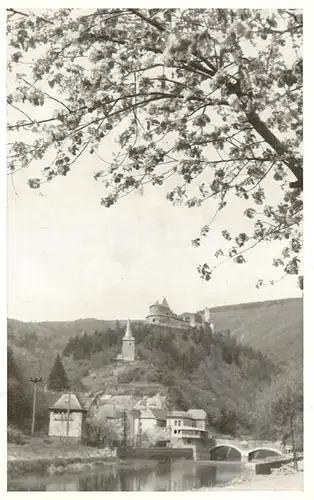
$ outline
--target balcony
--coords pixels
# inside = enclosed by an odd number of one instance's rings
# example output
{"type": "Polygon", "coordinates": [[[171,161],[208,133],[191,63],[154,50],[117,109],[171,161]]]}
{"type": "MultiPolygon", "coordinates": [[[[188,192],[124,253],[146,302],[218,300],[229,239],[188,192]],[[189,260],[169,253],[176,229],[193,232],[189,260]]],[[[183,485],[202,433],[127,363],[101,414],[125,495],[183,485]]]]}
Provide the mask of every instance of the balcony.
{"type": "Polygon", "coordinates": [[[207,438],[208,434],[208,432],[204,430],[198,429],[194,427],[189,427],[185,426],[174,430],[172,436],[178,438],[192,438],[201,439],[203,440],[207,438]]]}

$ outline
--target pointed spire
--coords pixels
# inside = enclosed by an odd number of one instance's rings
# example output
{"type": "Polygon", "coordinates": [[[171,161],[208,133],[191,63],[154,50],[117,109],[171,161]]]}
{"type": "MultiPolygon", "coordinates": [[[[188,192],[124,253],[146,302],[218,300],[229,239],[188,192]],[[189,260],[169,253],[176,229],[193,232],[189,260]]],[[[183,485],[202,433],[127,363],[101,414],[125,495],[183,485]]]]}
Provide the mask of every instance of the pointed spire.
{"type": "Polygon", "coordinates": [[[127,325],[124,337],[123,338],[125,339],[134,340],[134,339],[131,328],[131,322],[129,318],[127,321],[127,325]]]}
{"type": "Polygon", "coordinates": [[[170,308],[166,299],[167,298],[163,298],[161,305],[168,308],[169,310],[170,308]]]}

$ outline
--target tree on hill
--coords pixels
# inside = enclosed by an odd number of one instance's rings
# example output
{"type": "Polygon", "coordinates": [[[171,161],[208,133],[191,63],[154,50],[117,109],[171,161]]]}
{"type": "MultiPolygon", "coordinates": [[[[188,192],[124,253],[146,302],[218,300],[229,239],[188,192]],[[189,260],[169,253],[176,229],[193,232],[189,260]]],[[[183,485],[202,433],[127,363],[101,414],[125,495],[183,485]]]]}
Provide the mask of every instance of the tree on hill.
{"type": "Polygon", "coordinates": [[[110,447],[111,448],[118,443],[118,436],[114,429],[106,424],[105,420],[95,416],[87,419],[86,432],[86,439],[85,441],[88,446],[94,446],[98,448],[110,447]]]}
{"type": "MultiPolygon", "coordinates": [[[[33,388],[17,363],[14,357],[12,349],[8,347],[7,358],[7,384],[8,388],[7,401],[7,412],[8,424],[17,427],[27,433],[29,433],[31,428],[32,411],[33,403],[33,388]]],[[[36,425],[35,430],[46,429],[49,418],[49,404],[46,399],[45,394],[40,388],[37,389],[36,408],[36,425]]]]}
{"type": "Polygon", "coordinates": [[[276,438],[285,441],[288,437],[291,442],[294,459],[295,468],[297,468],[296,451],[296,441],[303,437],[303,380],[302,369],[298,367],[276,380],[265,390],[257,397],[254,410],[255,426],[255,430],[257,437],[264,438],[276,438]]]}
{"type": "Polygon", "coordinates": [[[59,354],[57,354],[53,367],[48,378],[47,387],[49,390],[58,391],[62,391],[69,388],[69,382],[63,365],[59,354]]]}
{"type": "Polygon", "coordinates": [[[209,232],[213,220],[236,197],[244,201],[243,231],[232,235],[227,227],[222,233],[227,245],[216,250],[217,265],[199,265],[199,273],[206,281],[211,278],[213,270],[227,260],[244,263],[246,252],[262,242],[283,241],[281,254],[274,259],[274,266],[282,268],[284,274],[298,274],[302,244],[301,232],[303,175],[302,152],[302,15],[299,10],[219,9],[92,9],[83,12],[79,9],[56,9],[43,12],[19,11],[9,8],[7,29],[10,47],[9,68],[14,77],[14,87],[7,97],[8,105],[15,110],[13,120],[9,125],[10,137],[8,170],[13,173],[37,160],[45,162],[42,173],[28,181],[31,188],[36,188],[60,175],[65,177],[82,153],[94,154],[105,168],[95,174],[95,180],[104,183],[103,206],[109,207],[123,197],[147,184],[159,186],[172,179],[167,198],[170,202],[191,207],[199,206],[211,198],[217,201],[216,212],[192,242],[197,247],[209,232]],[[119,151],[104,159],[101,147],[110,136],[118,142],[119,151]],[[15,134],[21,130],[27,132],[28,143],[15,134]],[[267,195],[274,191],[278,192],[275,204],[267,195]],[[35,133],[35,140],[31,140],[30,133],[35,133]],[[39,113],[32,106],[42,108],[39,113]]]}
{"type": "Polygon", "coordinates": [[[31,389],[24,378],[15,360],[13,352],[11,348],[8,348],[7,353],[7,414],[8,424],[13,424],[24,430],[26,429],[28,421],[31,417],[32,409],[32,396],[31,389]]]}

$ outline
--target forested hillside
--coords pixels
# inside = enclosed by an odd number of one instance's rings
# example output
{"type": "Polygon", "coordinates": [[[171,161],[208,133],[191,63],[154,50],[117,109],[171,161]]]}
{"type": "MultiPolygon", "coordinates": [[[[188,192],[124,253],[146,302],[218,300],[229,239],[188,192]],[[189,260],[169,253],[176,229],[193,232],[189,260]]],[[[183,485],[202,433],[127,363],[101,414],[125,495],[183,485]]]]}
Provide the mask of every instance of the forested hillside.
{"type": "Polygon", "coordinates": [[[120,351],[123,329],[109,330],[105,333],[97,331],[91,335],[85,334],[70,338],[64,347],[63,354],[63,362],[68,374],[73,389],[94,392],[101,390],[110,394],[115,393],[145,395],[163,391],[166,393],[169,406],[173,408],[186,409],[193,406],[204,408],[213,427],[233,434],[239,429],[250,432],[250,411],[252,400],[257,389],[271,381],[271,376],[277,373],[275,366],[260,352],[239,344],[234,339],[212,334],[209,328],[205,330],[173,331],[139,323],[134,323],[133,332],[136,340],[138,361],[133,364],[116,363],[115,358],[120,351]]]}
{"type": "MultiPolygon", "coordinates": [[[[293,358],[297,364],[302,357],[303,345],[303,302],[301,298],[232,305],[211,308],[212,317],[215,323],[217,331],[230,329],[231,333],[242,343],[261,350],[277,363],[285,363],[293,358]]],[[[125,326],[126,321],[122,319],[116,325],[116,320],[101,320],[89,318],[65,322],[24,322],[13,319],[8,319],[8,338],[17,346],[28,348],[29,344],[32,352],[34,347],[45,357],[49,350],[57,351],[63,349],[68,339],[84,333],[91,334],[96,331],[103,332],[125,326]],[[35,344],[32,339],[36,339],[35,344]]]]}
{"type": "MultiPolygon", "coordinates": [[[[30,375],[41,375],[46,382],[56,355],[56,349],[60,353],[72,390],[94,393],[100,391],[107,394],[130,395],[139,398],[159,393],[167,396],[168,405],[173,408],[187,409],[191,407],[205,408],[211,428],[230,434],[252,433],[254,429],[255,398],[267,391],[271,384],[285,378],[286,368],[294,372],[300,370],[302,363],[302,303],[296,299],[287,301],[231,306],[213,309],[212,313],[216,326],[214,334],[209,328],[198,330],[192,328],[188,331],[170,330],[139,322],[132,322],[133,333],[136,340],[137,360],[129,365],[115,360],[120,351],[125,327],[123,321],[102,322],[95,320],[82,320],[66,323],[37,323],[35,332],[28,323],[23,330],[23,323],[9,320],[8,327],[10,354],[10,366],[18,367],[18,377],[11,373],[9,379],[14,408],[19,405],[19,395],[23,388],[29,412],[31,406],[29,402],[30,387],[27,380],[30,375]],[[223,330],[231,329],[231,337],[219,334],[219,327],[223,330]]],[[[45,405],[43,401],[41,412],[45,415],[45,405]]],[[[9,417],[15,421],[14,413],[9,417]]]]}
{"type": "Polygon", "coordinates": [[[303,355],[303,300],[300,298],[289,299],[225,306],[211,309],[213,319],[217,330],[226,329],[230,329],[233,335],[244,344],[259,349],[275,362],[285,365],[296,364],[300,363],[303,355]]]}

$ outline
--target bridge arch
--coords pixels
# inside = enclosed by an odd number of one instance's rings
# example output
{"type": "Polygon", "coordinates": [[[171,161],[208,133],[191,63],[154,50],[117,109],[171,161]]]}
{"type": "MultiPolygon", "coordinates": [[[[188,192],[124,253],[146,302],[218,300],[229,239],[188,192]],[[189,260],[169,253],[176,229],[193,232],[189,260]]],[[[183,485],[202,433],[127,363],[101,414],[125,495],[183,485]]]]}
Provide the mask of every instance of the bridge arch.
{"type": "Polygon", "coordinates": [[[279,456],[283,454],[277,449],[276,449],[269,447],[258,447],[248,452],[248,461],[251,461],[255,459],[253,458],[264,458],[272,456],[279,456]]]}
{"type": "Polygon", "coordinates": [[[220,445],[216,445],[210,449],[209,453],[210,457],[210,460],[228,460],[241,461],[242,459],[242,450],[238,447],[234,445],[228,444],[218,444],[220,445]]]}

